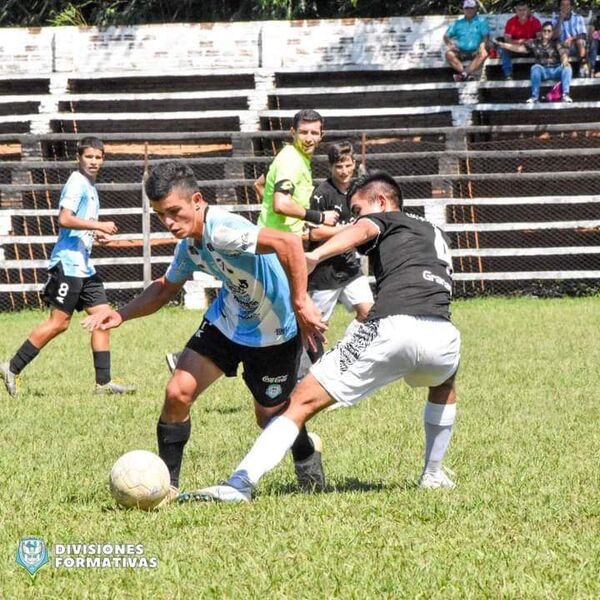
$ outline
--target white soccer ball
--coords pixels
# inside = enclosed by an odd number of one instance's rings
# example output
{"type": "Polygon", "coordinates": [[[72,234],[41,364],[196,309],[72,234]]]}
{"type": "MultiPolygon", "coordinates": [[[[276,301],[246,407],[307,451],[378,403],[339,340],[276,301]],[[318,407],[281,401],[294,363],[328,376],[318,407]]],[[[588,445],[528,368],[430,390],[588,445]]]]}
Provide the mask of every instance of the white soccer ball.
{"type": "Polygon", "coordinates": [[[125,454],[116,461],[111,470],[109,478],[110,490],[117,503],[125,507],[132,507],[149,510],[157,506],[166,495],[170,486],[170,476],[167,466],[160,457],[151,452],[143,450],[135,450],[125,454]]]}

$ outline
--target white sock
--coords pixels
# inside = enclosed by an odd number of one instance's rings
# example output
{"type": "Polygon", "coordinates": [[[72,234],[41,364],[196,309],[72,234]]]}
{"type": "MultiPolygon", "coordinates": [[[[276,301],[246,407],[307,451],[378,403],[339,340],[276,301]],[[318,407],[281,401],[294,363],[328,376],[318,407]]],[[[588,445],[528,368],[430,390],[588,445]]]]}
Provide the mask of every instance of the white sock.
{"type": "Polygon", "coordinates": [[[232,485],[247,488],[249,484],[254,487],[262,477],[282,461],[286,453],[290,449],[299,433],[299,428],[292,420],[284,416],[280,416],[273,419],[257,439],[251,449],[238,466],[228,481],[232,485]]]}
{"type": "Polygon", "coordinates": [[[424,472],[433,473],[437,473],[441,467],[442,461],[449,446],[456,414],[456,404],[435,404],[427,401],[424,411],[425,447],[425,461],[424,472]]]}

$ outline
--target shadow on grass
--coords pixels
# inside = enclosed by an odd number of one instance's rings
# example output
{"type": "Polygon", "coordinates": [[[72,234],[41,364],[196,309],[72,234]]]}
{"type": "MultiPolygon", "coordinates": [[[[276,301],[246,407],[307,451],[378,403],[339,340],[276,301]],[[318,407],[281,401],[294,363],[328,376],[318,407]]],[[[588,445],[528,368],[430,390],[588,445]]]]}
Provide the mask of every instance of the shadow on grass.
{"type": "MultiPolygon", "coordinates": [[[[356,478],[346,478],[327,485],[323,493],[327,494],[334,493],[357,492],[365,493],[369,492],[394,491],[405,491],[413,489],[416,487],[415,481],[411,480],[397,483],[373,482],[362,481],[356,478]]],[[[275,485],[270,487],[267,494],[278,495],[296,494],[301,493],[296,484],[290,483],[291,484],[275,485]]]]}

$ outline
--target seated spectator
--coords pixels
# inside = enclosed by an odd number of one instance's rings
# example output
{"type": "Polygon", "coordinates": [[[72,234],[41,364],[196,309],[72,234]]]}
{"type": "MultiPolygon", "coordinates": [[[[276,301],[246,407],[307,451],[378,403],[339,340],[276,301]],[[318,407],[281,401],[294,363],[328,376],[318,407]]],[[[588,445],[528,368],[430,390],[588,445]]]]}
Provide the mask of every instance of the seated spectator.
{"type": "Polygon", "coordinates": [[[458,82],[468,80],[473,72],[477,71],[488,56],[486,48],[489,37],[489,26],[487,20],[477,14],[477,7],[476,0],[464,0],[463,5],[464,17],[452,23],[446,32],[443,39],[447,47],[446,60],[456,72],[453,79],[458,82]],[[465,61],[470,61],[466,68],[462,65],[465,61]]]}
{"type": "Polygon", "coordinates": [[[541,82],[550,79],[560,79],[562,87],[562,102],[573,102],[569,94],[572,71],[569,61],[569,51],[561,42],[553,39],[553,24],[548,20],[542,25],[541,38],[526,41],[522,44],[514,44],[498,41],[496,42],[499,47],[513,52],[524,53],[532,52],[535,62],[531,69],[531,96],[526,102],[532,104],[539,101],[541,82]]]}
{"type": "Polygon", "coordinates": [[[553,37],[561,42],[569,51],[570,56],[576,57],[580,62],[579,77],[589,77],[589,71],[586,59],[586,44],[587,30],[584,18],[572,10],[571,0],[560,0],[558,16],[554,15],[552,23],[554,28],[554,33],[553,37]]]}
{"type": "Polygon", "coordinates": [[[596,65],[600,43],[600,13],[595,16],[595,18],[590,22],[589,33],[588,69],[589,68],[590,77],[600,77],[600,65],[596,71],[596,65]]]}
{"type": "MultiPolygon", "coordinates": [[[[515,6],[515,15],[506,22],[504,32],[504,42],[518,44],[522,44],[527,41],[538,37],[541,29],[541,23],[536,17],[532,15],[527,2],[518,1],[515,6]]],[[[501,53],[503,72],[506,80],[512,80],[513,71],[512,66],[512,53],[508,50],[503,50],[501,53]]]]}

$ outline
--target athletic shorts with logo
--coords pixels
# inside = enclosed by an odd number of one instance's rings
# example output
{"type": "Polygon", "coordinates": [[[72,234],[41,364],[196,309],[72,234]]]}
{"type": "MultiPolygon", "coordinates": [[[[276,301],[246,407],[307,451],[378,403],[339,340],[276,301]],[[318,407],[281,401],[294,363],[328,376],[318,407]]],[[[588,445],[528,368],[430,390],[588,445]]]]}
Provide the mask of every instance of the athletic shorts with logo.
{"type": "Polygon", "coordinates": [[[104,286],[101,278],[96,274],[84,278],[65,275],[60,261],[48,271],[49,278],[43,289],[42,295],[45,303],[68,314],[99,305],[108,303],[104,286]]]}
{"type": "Polygon", "coordinates": [[[347,310],[352,311],[355,305],[366,303],[373,304],[374,300],[367,277],[360,276],[342,287],[336,289],[322,290],[314,290],[310,291],[310,297],[321,312],[323,321],[329,321],[338,300],[344,305],[347,310]]]}
{"type": "Polygon", "coordinates": [[[363,323],[352,333],[344,338],[311,367],[310,372],[337,402],[350,406],[388,384],[402,378],[412,387],[435,387],[449,379],[458,369],[460,358],[460,333],[450,321],[438,316],[393,315],[363,323]]]}
{"type": "Polygon", "coordinates": [[[296,383],[296,374],[298,369],[302,346],[301,338],[299,334],[284,343],[272,346],[256,347],[245,346],[231,341],[216,327],[204,319],[197,331],[187,343],[186,347],[210,359],[228,377],[235,377],[239,363],[243,365],[243,379],[256,401],[263,406],[268,407],[275,406],[288,399],[291,392],[296,383]]]}

